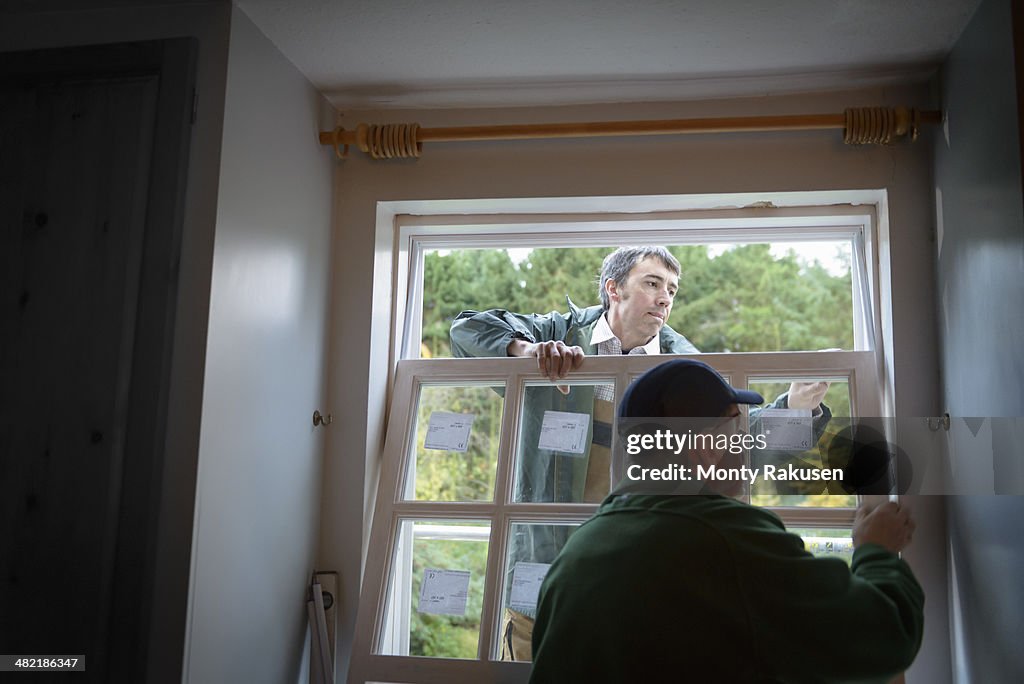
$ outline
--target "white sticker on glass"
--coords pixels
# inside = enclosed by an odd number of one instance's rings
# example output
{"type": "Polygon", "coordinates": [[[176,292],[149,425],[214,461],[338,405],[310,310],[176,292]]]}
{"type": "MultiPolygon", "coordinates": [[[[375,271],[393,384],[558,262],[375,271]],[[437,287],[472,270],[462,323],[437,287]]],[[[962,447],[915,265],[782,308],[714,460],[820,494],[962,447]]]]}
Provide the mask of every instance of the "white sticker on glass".
{"type": "Polygon", "coordinates": [[[467,451],[472,425],[476,416],[472,414],[468,414],[444,412],[431,412],[424,444],[424,448],[429,449],[462,452],[467,451]]]}
{"type": "Polygon", "coordinates": [[[807,450],[814,447],[812,417],[812,411],[808,409],[788,409],[768,408],[760,411],[758,418],[761,432],[764,435],[767,449],[780,450],[807,450]]]}
{"type": "Polygon", "coordinates": [[[847,554],[852,553],[853,549],[852,538],[810,537],[804,537],[805,547],[809,552],[815,555],[830,554],[847,554]]]}
{"type": "Polygon", "coordinates": [[[536,607],[541,584],[551,566],[551,564],[526,562],[518,562],[515,566],[509,603],[509,608],[521,611],[534,611],[536,607]]]}
{"type": "Polygon", "coordinates": [[[441,615],[453,615],[464,616],[466,609],[470,576],[470,571],[427,568],[424,572],[420,593],[418,610],[422,613],[441,615]]]}
{"type": "Polygon", "coordinates": [[[590,419],[588,414],[553,411],[544,411],[540,434],[538,448],[577,454],[585,453],[587,433],[590,419]]]}

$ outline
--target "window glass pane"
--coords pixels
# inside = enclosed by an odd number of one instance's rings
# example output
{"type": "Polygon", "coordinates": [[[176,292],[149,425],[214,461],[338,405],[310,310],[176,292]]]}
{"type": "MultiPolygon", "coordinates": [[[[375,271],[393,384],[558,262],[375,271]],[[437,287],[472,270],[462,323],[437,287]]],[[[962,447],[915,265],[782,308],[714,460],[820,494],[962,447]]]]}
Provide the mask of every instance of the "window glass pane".
{"type": "Polygon", "coordinates": [[[407,500],[452,501],[491,501],[493,494],[502,417],[504,385],[423,385],[420,390],[416,418],[414,451],[409,461],[403,498],[407,500]]]}
{"type": "Polygon", "coordinates": [[[472,659],[477,657],[490,525],[484,520],[449,521],[423,520],[402,520],[399,524],[381,641],[377,653],[387,655],[406,655],[472,659]]]}
{"type": "Polygon", "coordinates": [[[818,557],[836,557],[842,559],[849,565],[852,561],[853,549],[851,529],[819,528],[788,528],[790,532],[803,538],[806,550],[818,557]]]}
{"type": "MultiPolygon", "coordinates": [[[[854,333],[852,264],[854,248],[850,239],[839,238],[809,242],[784,241],[746,244],[720,243],[668,246],[681,265],[680,283],[668,324],[703,352],[801,351],[829,348],[854,349],[854,333]]],[[[526,314],[567,311],[566,295],[580,308],[599,304],[597,282],[603,259],[613,248],[610,247],[428,250],[424,253],[421,357],[451,357],[449,330],[453,319],[464,310],[483,311],[496,308],[526,314]]]]}
{"type": "MultiPolygon", "coordinates": [[[[828,382],[829,386],[822,401],[826,409],[821,417],[801,420],[798,427],[805,432],[811,447],[807,449],[795,448],[797,432],[788,433],[785,441],[791,446],[751,451],[751,467],[764,469],[766,465],[774,466],[777,471],[787,469],[791,465],[797,470],[825,468],[822,454],[827,455],[832,439],[844,427],[848,426],[851,402],[848,381],[846,377],[800,378],[805,383],[828,382]]],[[[751,490],[751,504],[765,506],[853,507],[857,506],[857,496],[838,491],[834,482],[830,491],[828,481],[769,479],[762,476],[758,478],[751,490]]],[[[766,402],[761,408],[789,408],[787,393],[790,389],[790,381],[777,379],[763,380],[750,379],[748,387],[762,395],[766,402]]],[[[750,432],[755,435],[761,432],[763,426],[760,422],[764,415],[755,410],[751,411],[750,432]]],[[[799,390],[813,390],[806,383],[799,390]]]]}
{"type": "Polygon", "coordinates": [[[519,436],[516,452],[513,502],[599,503],[610,491],[611,440],[614,411],[614,379],[603,381],[573,382],[562,386],[564,392],[550,383],[527,382],[524,389],[519,436]]]}
{"type": "Polygon", "coordinates": [[[579,523],[511,523],[505,570],[504,591],[499,615],[498,646],[497,658],[501,660],[532,661],[531,639],[539,588],[548,568],[579,523]]]}

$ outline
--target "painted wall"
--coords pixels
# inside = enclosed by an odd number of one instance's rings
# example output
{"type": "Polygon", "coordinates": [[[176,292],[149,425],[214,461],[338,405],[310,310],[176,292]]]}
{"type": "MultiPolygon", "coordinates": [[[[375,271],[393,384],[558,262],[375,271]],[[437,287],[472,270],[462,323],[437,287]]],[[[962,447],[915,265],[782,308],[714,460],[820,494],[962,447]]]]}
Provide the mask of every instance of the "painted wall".
{"type": "Polygon", "coordinates": [[[312,427],[312,411],[323,408],[331,205],[331,161],[316,141],[325,101],[239,9],[232,10],[211,296],[195,516],[193,558],[184,682],[296,682],[302,678],[306,629],[306,588],[314,565],[319,529],[323,428],[312,427]]]}
{"type": "MultiPolygon", "coordinates": [[[[1010,0],[984,0],[944,65],[941,82],[947,121],[942,135],[936,138],[937,276],[944,408],[954,417],[1024,417],[1024,363],[1020,351],[1024,342],[1024,312],[1018,303],[1024,300],[1024,207],[1021,190],[1020,130],[1010,0]]],[[[1016,573],[1024,564],[1024,496],[958,496],[948,501],[953,622],[951,634],[957,682],[1024,681],[1024,658],[1016,641],[1024,628],[1024,588],[1016,573]]],[[[1011,443],[1019,479],[1021,444],[1019,436],[1011,443]]],[[[1008,486],[1004,477],[996,477],[997,486],[1008,486]]],[[[971,458],[953,449],[954,458],[971,458]]]]}
{"type": "MultiPolygon", "coordinates": [[[[470,198],[527,198],[862,189],[886,189],[890,221],[886,256],[891,263],[896,408],[901,416],[933,415],[939,406],[934,310],[932,149],[927,141],[880,148],[844,147],[839,132],[794,132],[790,133],[489,143],[427,144],[419,161],[375,162],[356,152],[336,167],[335,182],[338,211],[335,232],[330,400],[338,419],[328,438],[322,523],[321,564],[343,573],[341,651],[344,661],[350,648],[357,605],[360,549],[364,542],[366,492],[372,491],[382,443],[390,328],[392,234],[388,225],[375,232],[380,202],[470,198]]],[[[360,122],[416,121],[425,126],[837,112],[849,106],[892,105],[935,106],[924,88],[876,90],[745,100],[538,109],[348,112],[339,121],[348,129],[360,122]]],[[[929,638],[921,657],[921,676],[912,675],[909,681],[940,682],[948,678],[948,645],[945,606],[944,527],[925,528],[916,546],[929,595],[929,638]],[[938,557],[940,569],[928,572],[926,561],[938,557]]],[[[929,515],[939,523],[945,521],[940,508],[929,515]]]]}
{"type": "Polygon", "coordinates": [[[191,36],[198,40],[197,117],[193,129],[179,271],[179,285],[165,444],[165,469],[162,478],[155,586],[148,639],[148,682],[180,681],[186,614],[196,472],[205,359],[210,280],[219,171],[230,8],[226,2],[199,2],[175,5],[110,7],[111,2],[32,2],[32,11],[17,11],[0,16],[0,46],[11,51],[191,36]]]}

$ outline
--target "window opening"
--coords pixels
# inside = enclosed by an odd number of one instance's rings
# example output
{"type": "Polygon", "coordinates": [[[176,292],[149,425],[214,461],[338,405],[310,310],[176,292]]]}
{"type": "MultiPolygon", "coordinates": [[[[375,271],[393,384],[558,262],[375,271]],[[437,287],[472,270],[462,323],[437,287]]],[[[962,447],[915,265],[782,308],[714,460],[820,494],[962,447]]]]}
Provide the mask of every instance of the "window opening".
{"type": "MultiPolygon", "coordinates": [[[[353,652],[352,680],[402,680],[415,672],[418,682],[492,679],[529,657],[516,633],[517,619],[535,611],[536,590],[547,568],[576,527],[593,514],[609,483],[592,483],[590,464],[600,461],[598,432],[615,429],[614,409],[629,382],[664,359],[657,357],[592,357],[566,381],[561,394],[524,358],[447,359],[450,320],[463,309],[503,308],[524,313],[565,312],[567,293],[580,308],[597,302],[596,276],[604,255],[620,244],[669,244],[683,267],[670,325],[702,348],[699,357],[719,370],[733,385],[758,390],[770,403],[794,381],[830,383],[824,400],[835,416],[880,416],[877,268],[870,207],[832,206],[781,211],[745,210],[588,217],[486,217],[399,217],[397,231],[397,293],[393,328],[397,366],[381,480],[353,652]],[[598,403],[608,404],[608,415],[600,414],[598,403]]],[[[812,553],[849,559],[855,497],[805,490],[748,488],[743,499],[775,510],[812,553]]],[[[821,468],[831,434],[826,428],[820,442],[795,457],[821,468]]]]}
{"type": "MultiPolygon", "coordinates": [[[[726,352],[801,351],[829,348],[854,349],[871,337],[862,312],[866,294],[858,291],[863,281],[854,263],[855,239],[848,236],[825,240],[669,245],[669,249],[681,263],[680,286],[667,324],[705,353],[726,352]]],[[[603,258],[613,249],[606,247],[568,247],[556,248],[424,249],[420,321],[419,358],[451,357],[448,332],[452,319],[464,310],[502,309],[528,313],[566,312],[566,296],[580,309],[599,303],[596,280],[603,258]]]]}

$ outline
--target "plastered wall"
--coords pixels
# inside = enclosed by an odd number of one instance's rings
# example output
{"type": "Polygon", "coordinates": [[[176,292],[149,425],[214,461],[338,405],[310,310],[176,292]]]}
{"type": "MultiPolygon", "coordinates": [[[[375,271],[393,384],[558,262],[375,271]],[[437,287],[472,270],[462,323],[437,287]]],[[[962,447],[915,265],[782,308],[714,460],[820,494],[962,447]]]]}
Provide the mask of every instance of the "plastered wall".
{"type": "MultiPolygon", "coordinates": [[[[1011,4],[1008,0],[984,0],[943,67],[941,82],[947,121],[936,141],[936,176],[935,199],[940,238],[936,247],[942,393],[945,409],[956,419],[967,417],[1019,417],[1024,415],[1024,361],[1021,356],[1024,330],[1024,218],[1021,188],[1020,132],[1011,4]]],[[[1023,449],[1020,435],[1002,434],[1002,458],[979,473],[975,455],[953,443],[952,453],[962,471],[991,484],[1005,495],[951,497],[948,501],[952,619],[951,644],[957,682],[1021,681],[1024,677],[1024,659],[1016,642],[1024,627],[1024,590],[1016,572],[1024,562],[1024,498],[1018,494],[1024,486],[1023,449]]],[[[995,421],[990,429],[1006,432],[1006,421],[995,421]]]]}
{"type": "Polygon", "coordinates": [[[231,24],[202,416],[184,678],[188,682],[238,682],[274,684],[303,681],[307,624],[305,602],[318,542],[324,429],[312,426],[312,411],[323,409],[331,201],[331,163],[316,141],[326,101],[238,8],[233,8],[231,24]]]}

